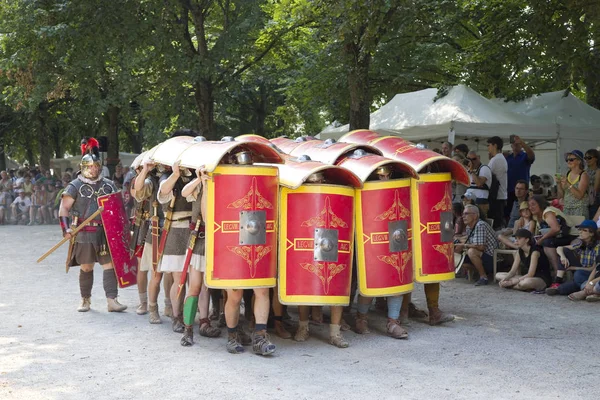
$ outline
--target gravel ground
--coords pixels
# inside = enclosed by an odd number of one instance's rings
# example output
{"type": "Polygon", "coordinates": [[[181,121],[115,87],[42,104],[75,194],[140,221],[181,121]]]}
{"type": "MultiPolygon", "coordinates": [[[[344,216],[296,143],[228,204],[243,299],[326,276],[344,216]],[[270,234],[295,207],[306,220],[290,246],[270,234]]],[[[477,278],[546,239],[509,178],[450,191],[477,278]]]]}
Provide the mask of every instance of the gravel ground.
{"type": "MultiPolygon", "coordinates": [[[[587,303],[572,303],[567,298],[512,292],[493,286],[476,288],[463,279],[442,284],[441,308],[458,316],[455,322],[437,328],[413,321],[409,327],[410,339],[401,341],[384,336],[385,320],[382,315],[371,313],[372,334],[363,336],[346,332],[351,348],[338,349],[327,344],[328,326],[311,326],[311,339],[304,344],[273,337],[279,349],[274,357],[264,358],[252,354],[232,355],[225,352],[225,338],[208,339],[197,336],[193,348],[181,348],[178,335],[172,332],[165,318],[163,325],[149,325],[146,316],[137,316],[134,311],[138,301],[136,287],[120,290],[120,301],[130,307],[124,314],[107,313],[103,292],[101,267],[96,267],[91,313],[76,313],[79,302],[78,269],[64,273],[65,246],[38,265],[35,260],[60,239],[58,226],[0,226],[0,399],[107,399],[196,398],[359,399],[371,398],[436,399],[588,399],[597,398],[597,363],[598,305],[587,303]]],[[[422,289],[419,284],[412,297],[419,306],[426,306],[422,289]]]]}

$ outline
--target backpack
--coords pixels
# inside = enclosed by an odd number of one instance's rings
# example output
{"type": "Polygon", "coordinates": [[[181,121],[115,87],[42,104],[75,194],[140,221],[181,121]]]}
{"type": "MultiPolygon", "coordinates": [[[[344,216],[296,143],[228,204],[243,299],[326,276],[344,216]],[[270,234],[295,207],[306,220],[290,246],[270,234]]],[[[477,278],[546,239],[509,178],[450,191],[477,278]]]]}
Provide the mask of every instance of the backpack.
{"type": "Polygon", "coordinates": [[[498,195],[500,186],[500,183],[495,174],[492,173],[492,180],[491,185],[489,189],[488,199],[491,201],[492,200],[497,200],[498,195]]]}

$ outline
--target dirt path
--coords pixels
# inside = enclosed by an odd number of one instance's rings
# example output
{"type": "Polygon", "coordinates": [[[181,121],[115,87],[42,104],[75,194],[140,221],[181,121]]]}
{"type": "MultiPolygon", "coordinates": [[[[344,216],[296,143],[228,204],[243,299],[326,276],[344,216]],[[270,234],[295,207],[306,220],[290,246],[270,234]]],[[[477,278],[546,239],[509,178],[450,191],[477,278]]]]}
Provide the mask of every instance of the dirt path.
{"type": "MultiPolygon", "coordinates": [[[[588,399],[597,398],[597,343],[599,306],[587,303],[572,303],[565,298],[504,291],[495,286],[477,288],[463,280],[442,284],[441,308],[457,315],[457,322],[435,328],[416,322],[409,325],[410,339],[404,342],[384,336],[385,321],[382,315],[372,316],[373,334],[361,336],[351,332],[345,334],[352,347],[343,351],[326,344],[328,327],[311,327],[312,338],[304,344],[273,338],[279,349],[275,356],[267,359],[251,354],[231,355],[225,351],[225,338],[207,339],[198,337],[193,348],[182,348],[166,320],[162,325],[151,325],[134,311],[138,300],[136,287],[120,290],[120,301],[130,307],[125,314],[107,313],[103,294],[101,268],[96,268],[91,313],[75,312],[79,301],[78,272],[64,273],[65,246],[39,265],[34,260],[60,239],[58,227],[0,226],[0,399],[194,399],[203,398],[226,399],[475,399],[588,399]]],[[[418,286],[412,298],[422,307],[426,306],[422,287],[418,286]]]]}

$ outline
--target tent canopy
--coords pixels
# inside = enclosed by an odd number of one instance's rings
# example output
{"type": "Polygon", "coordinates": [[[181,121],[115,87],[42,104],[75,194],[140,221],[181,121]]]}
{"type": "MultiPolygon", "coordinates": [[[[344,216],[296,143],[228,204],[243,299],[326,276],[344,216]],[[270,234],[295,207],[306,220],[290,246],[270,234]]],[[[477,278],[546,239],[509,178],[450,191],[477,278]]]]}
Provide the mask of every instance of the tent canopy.
{"type": "MultiPolygon", "coordinates": [[[[456,136],[455,143],[467,143],[471,147],[483,152],[485,147],[479,144],[481,138],[501,136],[508,145],[509,135],[516,134],[531,143],[552,142],[552,159],[550,165],[547,162],[544,168],[552,167],[556,171],[561,165],[562,154],[573,149],[585,150],[597,147],[600,136],[600,111],[589,106],[571,94],[564,96],[564,91],[547,93],[518,102],[505,102],[501,99],[489,100],[464,85],[458,85],[450,89],[447,95],[434,101],[438,93],[438,89],[432,88],[410,93],[399,94],[378,110],[371,114],[370,129],[385,135],[399,136],[414,142],[440,142],[448,139],[449,131],[453,130],[456,136]]],[[[348,125],[337,127],[329,126],[318,135],[321,139],[341,137],[349,129],[348,125]]]]}

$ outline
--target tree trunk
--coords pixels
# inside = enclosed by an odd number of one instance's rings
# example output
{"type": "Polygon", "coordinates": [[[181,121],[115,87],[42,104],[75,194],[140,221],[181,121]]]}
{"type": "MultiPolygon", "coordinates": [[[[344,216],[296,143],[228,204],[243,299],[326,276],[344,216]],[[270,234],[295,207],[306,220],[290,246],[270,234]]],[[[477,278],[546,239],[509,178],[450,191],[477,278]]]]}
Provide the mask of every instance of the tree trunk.
{"type": "Polygon", "coordinates": [[[348,74],[348,82],[350,101],[349,130],[362,129],[369,129],[370,121],[370,105],[372,101],[369,86],[369,70],[371,55],[360,56],[358,46],[354,44],[350,44],[345,47],[346,54],[352,59],[348,74]]]}
{"type": "Polygon", "coordinates": [[[108,144],[106,164],[110,172],[111,177],[115,170],[115,166],[119,163],[119,151],[118,124],[120,109],[118,106],[110,105],[106,113],[106,118],[108,131],[107,132],[108,144]]]}
{"type": "Polygon", "coordinates": [[[139,154],[143,151],[143,135],[144,119],[141,113],[138,116],[138,133],[133,135],[132,146],[133,152],[139,154]]]}
{"type": "Polygon", "coordinates": [[[1,139],[0,141],[0,171],[5,170],[7,170],[7,164],[6,160],[4,143],[1,139]]]}
{"type": "Polygon", "coordinates": [[[586,98],[587,104],[597,109],[600,109],[600,51],[593,49],[589,56],[588,66],[585,71],[586,98]]]}
{"type": "Polygon", "coordinates": [[[50,145],[49,135],[47,123],[48,115],[48,106],[47,102],[41,102],[38,107],[37,119],[38,121],[37,134],[40,153],[39,165],[46,169],[50,169],[50,156],[51,152],[49,151],[50,145]]]}
{"type": "Polygon", "coordinates": [[[59,159],[64,157],[64,151],[61,144],[60,135],[60,130],[57,126],[53,126],[50,130],[52,134],[52,138],[53,142],[55,158],[59,159]]]}
{"type": "Polygon", "coordinates": [[[267,92],[266,88],[264,84],[260,84],[259,89],[259,94],[258,103],[256,107],[254,119],[254,129],[256,134],[261,136],[265,136],[265,122],[267,115],[267,92]]]}
{"type": "Polygon", "coordinates": [[[212,83],[202,80],[195,83],[195,94],[194,94],[199,118],[198,133],[210,140],[217,140],[214,122],[214,101],[212,83]]]}

